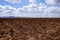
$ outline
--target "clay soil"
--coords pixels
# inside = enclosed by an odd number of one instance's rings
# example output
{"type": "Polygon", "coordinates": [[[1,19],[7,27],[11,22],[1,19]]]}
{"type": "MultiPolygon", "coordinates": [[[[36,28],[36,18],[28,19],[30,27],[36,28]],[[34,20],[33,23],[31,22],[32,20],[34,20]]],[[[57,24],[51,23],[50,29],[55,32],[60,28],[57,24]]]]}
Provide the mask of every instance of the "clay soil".
{"type": "Polygon", "coordinates": [[[12,18],[8,19],[9,18],[3,19],[1,17],[0,22],[0,40],[60,40],[60,19],[56,18],[52,19],[53,18],[47,19],[49,18],[39,18],[41,19],[37,18],[33,19],[34,18],[28,19],[30,18],[24,18],[26,19],[22,18],[18,19],[19,18],[14,18],[10,19],[12,18]]]}

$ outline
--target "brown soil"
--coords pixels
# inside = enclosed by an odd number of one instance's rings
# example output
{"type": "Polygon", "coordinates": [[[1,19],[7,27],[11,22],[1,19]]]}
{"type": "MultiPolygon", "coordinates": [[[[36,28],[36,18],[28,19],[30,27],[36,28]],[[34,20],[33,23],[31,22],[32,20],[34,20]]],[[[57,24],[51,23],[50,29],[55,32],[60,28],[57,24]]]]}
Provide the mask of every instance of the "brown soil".
{"type": "Polygon", "coordinates": [[[36,19],[38,18],[33,19],[31,18],[32,19],[27,18],[29,19],[25,18],[24,20],[24,18],[20,19],[15,18],[17,19],[10,19],[6,18],[8,19],[2,19],[1,17],[0,22],[0,40],[60,40],[60,19],[50,19],[44,18],[46,19],[42,18],[38,19],[40,18],[36,19]]]}

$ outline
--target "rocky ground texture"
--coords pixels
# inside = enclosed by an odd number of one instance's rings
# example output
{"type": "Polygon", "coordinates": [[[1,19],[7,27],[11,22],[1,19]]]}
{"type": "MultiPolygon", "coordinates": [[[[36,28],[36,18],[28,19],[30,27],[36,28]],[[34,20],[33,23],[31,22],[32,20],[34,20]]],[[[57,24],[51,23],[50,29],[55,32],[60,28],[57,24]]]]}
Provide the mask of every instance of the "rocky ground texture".
{"type": "Polygon", "coordinates": [[[17,19],[19,18],[9,19],[8,18],[4,19],[1,18],[0,21],[0,40],[60,40],[60,19],[53,19],[49,18],[51,19],[45,18],[39,18],[41,19],[37,18],[34,19],[30,18],[32,19],[27,18],[23,19],[25,18],[17,19]]]}

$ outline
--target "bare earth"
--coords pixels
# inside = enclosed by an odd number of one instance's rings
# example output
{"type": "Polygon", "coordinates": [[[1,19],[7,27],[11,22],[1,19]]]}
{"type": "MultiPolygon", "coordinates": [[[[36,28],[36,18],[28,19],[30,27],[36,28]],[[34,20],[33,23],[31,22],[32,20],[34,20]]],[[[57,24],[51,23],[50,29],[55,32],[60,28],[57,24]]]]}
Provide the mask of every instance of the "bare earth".
{"type": "Polygon", "coordinates": [[[60,19],[56,19],[58,18],[54,19],[50,18],[51,19],[45,18],[39,18],[41,19],[37,18],[34,19],[30,18],[32,19],[27,18],[23,19],[25,18],[17,19],[19,18],[11,19],[7,19],[9,18],[3,19],[1,17],[0,22],[0,40],[60,40],[60,19]]]}

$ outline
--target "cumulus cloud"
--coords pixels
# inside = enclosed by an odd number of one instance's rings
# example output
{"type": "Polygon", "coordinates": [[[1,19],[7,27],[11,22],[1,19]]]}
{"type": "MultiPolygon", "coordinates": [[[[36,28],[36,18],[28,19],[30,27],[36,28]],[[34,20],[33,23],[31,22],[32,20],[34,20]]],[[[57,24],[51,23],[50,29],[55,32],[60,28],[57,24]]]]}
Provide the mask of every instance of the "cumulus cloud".
{"type": "Polygon", "coordinates": [[[50,6],[46,8],[45,15],[48,17],[59,17],[60,19],[60,7],[50,6]]]}
{"type": "Polygon", "coordinates": [[[7,5],[5,6],[0,5],[0,17],[7,16],[13,16],[15,12],[13,11],[17,11],[15,10],[17,9],[10,6],[7,5]]]}
{"type": "Polygon", "coordinates": [[[47,4],[52,5],[60,5],[60,0],[45,0],[47,4]]]}
{"type": "Polygon", "coordinates": [[[19,8],[17,9],[7,5],[4,6],[0,5],[0,17],[5,17],[3,16],[7,17],[6,16],[8,17],[10,16],[19,17],[31,17],[29,18],[34,17],[39,17],[37,18],[44,17],[60,17],[60,7],[50,6],[46,6],[45,4],[39,3],[41,4],[36,5],[38,4],[30,4],[21,8],[19,8]]]}
{"type": "Polygon", "coordinates": [[[20,3],[22,1],[20,0],[4,0],[11,3],[20,3]]]}
{"type": "Polygon", "coordinates": [[[30,3],[36,3],[38,1],[34,0],[29,0],[30,3]]]}
{"type": "Polygon", "coordinates": [[[42,17],[44,15],[44,11],[46,7],[44,5],[40,4],[39,5],[35,4],[31,4],[27,6],[22,7],[24,8],[19,8],[17,9],[18,13],[20,13],[21,16],[25,17],[42,17]],[[43,6],[44,6],[44,7],[43,8],[43,6]],[[43,14],[42,15],[42,13],[43,13],[43,14]],[[23,15],[21,15],[21,14],[22,14],[23,15]]]}

